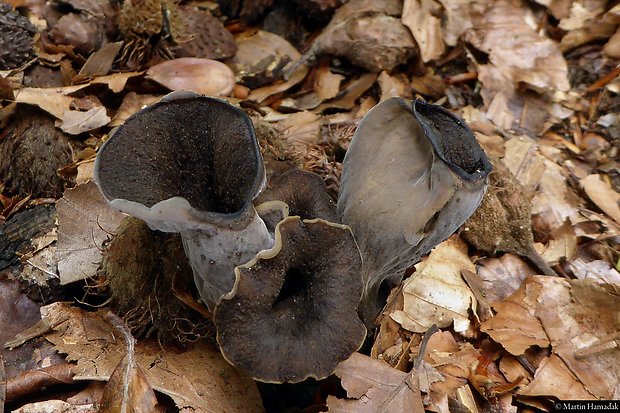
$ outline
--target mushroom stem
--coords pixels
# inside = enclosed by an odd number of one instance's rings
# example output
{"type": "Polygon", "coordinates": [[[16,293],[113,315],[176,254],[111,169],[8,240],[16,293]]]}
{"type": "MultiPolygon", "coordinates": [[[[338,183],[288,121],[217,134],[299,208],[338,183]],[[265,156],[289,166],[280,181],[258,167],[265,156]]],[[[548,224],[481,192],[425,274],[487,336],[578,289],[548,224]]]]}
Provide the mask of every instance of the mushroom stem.
{"type": "Polygon", "coordinates": [[[258,251],[269,249],[274,246],[274,239],[268,230],[264,222],[253,207],[248,210],[250,217],[244,223],[232,222],[225,231],[219,230],[208,224],[201,228],[180,231],[185,251],[194,272],[194,280],[202,299],[210,309],[214,308],[221,296],[232,290],[234,282],[234,270],[237,265],[244,264],[252,259],[258,251]]]}

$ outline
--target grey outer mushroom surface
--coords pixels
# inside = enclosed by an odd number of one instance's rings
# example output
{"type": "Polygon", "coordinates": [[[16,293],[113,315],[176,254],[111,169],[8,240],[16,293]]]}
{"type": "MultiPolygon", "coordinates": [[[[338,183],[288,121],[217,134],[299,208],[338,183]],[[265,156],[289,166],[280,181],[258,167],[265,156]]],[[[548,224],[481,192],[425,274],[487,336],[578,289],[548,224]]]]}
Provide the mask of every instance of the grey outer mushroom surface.
{"type": "Polygon", "coordinates": [[[222,354],[230,363],[243,369],[256,380],[275,383],[298,382],[310,377],[320,379],[329,376],[338,364],[360,348],[366,335],[366,330],[357,313],[362,287],[360,276],[361,259],[350,230],[347,226],[328,222],[320,219],[304,220],[297,216],[291,216],[277,224],[275,245],[269,250],[259,252],[254,260],[235,269],[236,279],[233,291],[222,297],[214,312],[214,319],[217,329],[217,338],[222,354]]]}
{"type": "Polygon", "coordinates": [[[362,276],[364,287],[360,309],[367,326],[371,326],[384,304],[389,290],[400,282],[406,270],[434,247],[453,233],[473,212],[482,200],[491,166],[473,134],[463,121],[449,111],[418,99],[412,102],[401,98],[392,98],[382,102],[369,111],[360,124],[344,158],[340,193],[337,206],[341,222],[350,226],[358,244],[363,258],[362,276]]]}
{"type": "Polygon", "coordinates": [[[234,267],[252,259],[258,251],[270,248],[275,242],[251,203],[265,185],[265,170],[251,120],[243,111],[220,99],[198,95],[192,92],[175,92],[133,115],[111,133],[110,137],[100,149],[95,162],[95,179],[101,191],[112,207],[143,220],[153,229],[168,232],[180,232],[185,250],[193,269],[195,282],[201,297],[211,310],[221,296],[232,289],[234,281],[234,267]]]}

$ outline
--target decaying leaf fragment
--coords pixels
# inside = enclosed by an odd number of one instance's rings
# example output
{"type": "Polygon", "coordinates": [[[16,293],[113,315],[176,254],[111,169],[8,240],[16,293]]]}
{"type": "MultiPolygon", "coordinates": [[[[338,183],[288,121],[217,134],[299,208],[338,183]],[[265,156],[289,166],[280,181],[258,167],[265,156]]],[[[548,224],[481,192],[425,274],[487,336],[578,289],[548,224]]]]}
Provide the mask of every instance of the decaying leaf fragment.
{"type": "Polygon", "coordinates": [[[126,353],[113,371],[103,392],[100,413],[150,413],[156,411],[157,399],[144,373],[136,361],[135,348],[135,340],[131,335],[127,328],[119,318],[109,313],[106,318],[119,330],[126,346],[126,353]]]}
{"type": "Polygon", "coordinates": [[[479,78],[483,85],[481,93],[490,119],[497,125],[504,128],[514,127],[513,123],[519,120],[524,109],[522,100],[518,99],[517,86],[522,85],[541,93],[569,90],[567,64],[557,44],[549,38],[540,35],[526,23],[526,10],[521,3],[508,0],[502,0],[494,2],[477,1],[471,3],[469,9],[472,19],[472,27],[465,34],[465,39],[481,51],[489,54],[489,64],[478,65],[479,78]]]}
{"type": "Polygon", "coordinates": [[[407,373],[395,369],[383,362],[355,352],[349,359],[339,364],[335,371],[336,375],[341,378],[343,387],[347,390],[348,399],[339,399],[330,395],[327,400],[329,412],[340,413],[356,412],[361,413],[374,413],[378,412],[393,413],[410,411],[423,412],[424,408],[420,393],[417,370],[407,373]]]}
{"type": "Polygon", "coordinates": [[[453,323],[456,332],[465,332],[470,326],[469,315],[470,309],[475,313],[477,302],[472,292],[461,277],[461,270],[475,271],[475,267],[468,257],[466,244],[458,238],[454,237],[445,241],[434,250],[426,261],[416,265],[416,272],[403,284],[404,310],[393,312],[390,316],[407,330],[421,333],[427,331],[434,323],[439,327],[446,327],[453,323]]]}
{"type": "MultiPolygon", "coordinates": [[[[534,276],[527,279],[517,292],[505,300],[494,305],[497,312],[496,317],[483,323],[481,330],[486,332],[513,354],[522,354],[530,345],[537,345],[542,347],[551,346],[555,364],[561,364],[558,368],[570,371],[592,396],[607,399],[614,399],[620,397],[620,367],[617,362],[620,350],[616,342],[618,333],[618,321],[620,317],[620,290],[616,284],[603,284],[593,280],[568,280],[557,277],[534,276]]],[[[555,396],[561,398],[566,395],[561,388],[558,393],[550,394],[545,380],[533,380],[528,387],[528,391],[531,395],[537,392],[535,386],[546,386],[546,390],[537,393],[555,396]]]]}
{"type": "Polygon", "coordinates": [[[58,220],[59,224],[57,250],[58,268],[60,279],[62,285],[94,276],[101,259],[101,245],[118,226],[121,221],[123,214],[111,208],[104,199],[93,181],[66,191],[62,199],[57,202],[58,220]]]}
{"type": "MultiPolygon", "coordinates": [[[[223,359],[219,351],[204,342],[197,342],[188,350],[182,352],[174,349],[163,350],[157,341],[140,340],[135,347],[136,364],[141,368],[152,388],[170,396],[179,408],[198,413],[226,413],[232,411],[255,413],[263,412],[262,402],[254,382],[240,373],[223,359]]],[[[113,329],[100,313],[86,312],[65,303],[58,302],[41,308],[41,313],[55,329],[44,337],[54,344],[58,351],[67,355],[68,360],[77,361],[74,380],[109,380],[113,372],[126,353],[125,345],[114,333],[113,329]]]]}
{"type": "Polygon", "coordinates": [[[445,49],[441,24],[441,19],[436,16],[437,9],[441,9],[439,5],[435,0],[405,0],[404,2],[401,20],[405,26],[409,28],[418,45],[422,59],[425,62],[435,59],[442,55],[445,49]]]}

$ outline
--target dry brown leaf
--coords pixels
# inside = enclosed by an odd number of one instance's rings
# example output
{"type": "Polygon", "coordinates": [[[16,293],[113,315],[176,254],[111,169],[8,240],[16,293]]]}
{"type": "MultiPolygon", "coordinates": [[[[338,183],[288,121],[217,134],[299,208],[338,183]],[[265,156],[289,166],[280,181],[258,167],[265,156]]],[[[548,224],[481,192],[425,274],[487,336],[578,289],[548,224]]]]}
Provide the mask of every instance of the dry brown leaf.
{"type": "Polygon", "coordinates": [[[415,370],[409,373],[405,373],[391,367],[387,364],[355,352],[349,359],[342,362],[336,367],[335,374],[341,379],[343,388],[347,391],[347,399],[339,399],[333,396],[327,398],[328,411],[335,413],[399,413],[408,411],[423,412],[424,408],[420,393],[417,374],[415,370]]]}
{"type": "Polygon", "coordinates": [[[321,65],[315,73],[315,78],[313,88],[320,100],[327,100],[333,98],[338,94],[342,80],[344,80],[344,76],[332,73],[327,65],[321,65]]]}
{"type": "MultiPolygon", "coordinates": [[[[137,365],[141,367],[148,381],[154,389],[170,396],[182,411],[198,413],[225,413],[233,411],[246,413],[263,412],[261,399],[254,382],[240,373],[223,359],[220,353],[203,341],[195,343],[191,349],[183,352],[171,349],[163,350],[157,341],[142,340],[136,344],[135,351],[137,365]]],[[[105,321],[99,313],[86,312],[65,303],[58,302],[42,308],[41,313],[56,330],[44,336],[55,345],[59,352],[67,354],[67,359],[77,361],[74,380],[108,380],[125,353],[125,345],[112,334],[111,326],[105,321]]]]}
{"type": "Polygon", "coordinates": [[[135,77],[140,76],[144,73],[142,72],[123,72],[121,73],[114,73],[109,75],[97,77],[91,80],[89,84],[103,84],[107,85],[110,90],[114,93],[119,93],[123,91],[128,80],[135,77]]]}
{"type": "Polygon", "coordinates": [[[379,74],[378,81],[381,92],[381,101],[385,100],[391,97],[397,97],[410,98],[412,97],[410,83],[406,76],[402,73],[392,76],[391,76],[386,72],[384,71],[379,74]]]}
{"type": "Polygon", "coordinates": [[[71,104],[74,99],[68,95],[77,91],[88,85],[78,85],[76,86],[71,86],[55,88],[34,88],[26,87],[15,91],[15,102],[28,104],[37,106],[59,119],[63,118],[65,112],[71,110],[71,104]]]}
{"type": "Polygon", "coordinates": [[[470,375],[481,352],[468,343],[457,343],[451,332],[436,332],[428,342],[425,357],[420,370],[420,384],[422,391],[428,394],[431,410],[441,412],[449,413],[448,403],[448,397],[454,397],[456,391],[460,388],[467,385],[467,379],[470,375]]]}
{"type": "Polygon", "coordinates": [[[89,182],[66,191],[62,199],[57,202],[58,222],[58,239],[57,250],[58,268],[61,284],[63,285],[90,277],[95,274],[102,257],[101,252],[102,243],[111,236],[122,220],[123,214],[111,208],[105,200],[94,182],[89,182]]]}
{"type": "Polygon", "coordinates": [[[602,283],[609,283],[620,284],[620,274],[616,268],[613,268],[609,262],[602,260],[597,260],[586,262],[580,258],[577,258],[569,263],[572,272],[577,279],[590,279],[602,283]]]}
{"type": "Polygon", "coordinates": [[[307,152],[308,147],[318,144],[321,136],[320,132],[321,120],[321,116],[308,111],[304,111],[288,115],[277,123],[277,127],[285,137],[287,142],[292,145],[295,150],[302,156],[307,152]]]}
{"type": "Polygon", "coordinates": [[[545,261],[553,265],[560,263],[561,260],[565,259],[570,262],[574,257],[577,251],[577,238],[570,220],[566,220],[560,227],[553,230],[550,235],[550,240],[540,255],[545,259],[545,261]]]}
{"type": "Polygon", "coordinates": [[[236,81],[234,74],[230,68],[224,64],[215,60],[200,58],[177,58],[179,59],[168,60],[150,67],[147,72],[147,77],[156,82],[173,91],[178,91],[182,90],[193,91],[200,94],[214,96],[228,96],[232,91],[236,81]]]}
{"type": "Polygon", "coordinates": [[[524,112],[523,102],[516,88],[521,84],[538,92],[569,91],[567,64],[556,43],[550,39],[540,35],[526,23],[527,10],[520,1],[500,0],[495,2],[474,2],[470,9],[473,27],[466,32],[465,38],[477,48],[489,54],[489,64],[478,65],[479,78],[483,85],[481,92],[489,118],[498,126],[506,129],[511,128],[524,112]]]}
{"type": "Polygon", "coordinates": [[[482,292],[490,303],[503,300],[518,290],[524,280],[528,277],[537,274],[529,265],[520,258],[512,254],[505,254],[498,258],[489,258],[481,260],[478,270],[478,274],[482,279],[482,292]]]}
{"type": "Polygon", "coordinates": [[[597,399],[593,395],[589,393],[558,356],[553,355],[542,361],[532,381],[526,386],[518,391],[518,394],[526,396],[552,396],[562,400],[584,400],[597,399]]]}
{"type": "Polygon", "coordinates": [[[440,18],[436,17],[440,8],[439,4],[434,0],[404,0],[403,9],[401,19],[402,23],[408,27],[416,41],[423,61],[428,62],[441,56],[445,50],[440,18]]]}
{"type": "Polygon", "coordinates": [[[111,69],[117,54],[121,50],[123,42],[117,42],[113,43],[109,43],[90,55],[87,61],[82,67],[77,75],[73,78],[73,82],[77,83],[92,77],[103,76],[107,75],[111,69]]]}
{"type": "Polygon", "coordinates": [[[434,323],[439,327],[447,327],[453,323],[456,332],[465,332],[470,326],[469,314],[472,310],[475,314],[476,306],[476,300],[472,292],[461,277],[461,270],[475,271],[475,267],[468,257],[466,244],[457,237],[452,237],[437,246],[431,253],[427,260],[416,265],[416,272],[403,283],[404,307],[403,311],[395,311],[390,316],[407,330],[415,332],[426,332],[434,323]]]}
{"type": "Polygon", "coordinates": [[[251,91],[248,97],[249,100],[254,100],[260,103],[269,97],[278,93],[286,91],[302,81],[306,76],[308,72],[308,68],[305,66],[301,66],[285,81],[262,87],[251,91]]]}
{"type": "Polygon", "coordinates": [[[60,400],[47,400],[27,404],[13,411],[13,413],[99,413],[99,409],[97,405],[93,403],[85,404],[73,404],[60,400]]]}
{"type": "Polygon", "coordinates": [[[539,303],[536,314],[551,342],[553,353],[557,354],[571,371],[592,395],[604,399],[618,399],[620,395],[620,347],[615,343],[620,317],[620,287],[614,284],[603,284],[590,280],[569,280],[551,277],[535,277],[531,280],[540,286],[540,295],[536,298],[539,303]]]}
{"type": "Polygon", "coordinates": [[[102,106],[98,106],[86,111],[79,111],[71,110],[65,111],[58,126],[65,132],[69,134],[76,135],[99,128],[109,123],[111,119],[107,115],[106,108],[102,106]]]}
{"type": "Polygon", "coordinates": [[[444,40],[447,45],[451,46],[455,46],[460,36],[472,27],[471,14],[470,16],[469,7],[472,0],[438,0],[444,8],[445,12],[445,23],[443,27],[444,40]]]}
{"type": "Polygon", "coordinates": [[[126,346],[126,352],[112,373],[104,389],[101,401],[100,413],[150,413],[164,410],[156,408],[157,402],[156,396],[140,366],[137,364],[135,350],[135,341],[128,329],[117,316],[109,314],[105,318],[112,323],[121,334],[124,339],[126,346]]]}
{"type": "Polygon", "coordinates": [[[493,307],[496,311],[496,316],[482,323],[480,330],[489,334],[493,340],[503,345],[506,350],[514,355],[521,355],[530,347],[534,345],[545,347],[549,345],[549,340],[540,322],[535,315],[536,309],[538,304],[532,296],[536,297],[539,291],[531,291],[538,286],[530,284],[526,280],[516,292],[502,301],[494,303],[493,307]]]}
{"type": "Polygon", "coordinates": [[[497,317],[482,324],[481,330],[489,333],[494,340],[500,343],[512,354],[520,354],[530,345],[546,346],[550,343],[552,352],[557,358],[552,357],[546,366],[541,365],[533,381],[525,391],[528,395],[541,394],[561,398],[569,397],[565,390],[575,387],[571,397],[590,396],[606,399],[613,399],[620,396],[620,366],[617,362],[620,352],[620,347],[616,344],[620,314],[620,290],[616,284],[602,284],[592,280],[567,280],[562,278],[534,276],[527,279],[517,293],[494,306],[497,311],[497,317]],[[587,392],[579,391],[581,385],[587,392]],[[543,366],[551,370],[544,372],[543,366]],[[563,384],[558,386],[553,381],[563,384]]]}
{"type": "Polygon", "coordinates": [[[620,194],[614,190],[608,181],[603,180],[601,175],[596,174],[592,174],[581,180],[581,184],[589,198],[603,211],[616,221],[618,223],[620,223],[620,194]]]}
{"type": "Polygon", "coordinates": [[[132,91],[125,96],[115,116],[109,124],[109,126],[113,127],[121,125],[126,119],[147,105],[154,103],[162,97],[149,94],[138,94],[132,91]]]}
{"type": "Polygon", "coordinates": [[[377,74],[373,73],[364,73],[358,78],[350,82],[342,92],[341,96],[330,101],[323,103],[313,111],[318,113],[323,111],[326,109],[342,109],[349,110],[354,107],[358,98],[372,86],[377,78],[377,74]]]}

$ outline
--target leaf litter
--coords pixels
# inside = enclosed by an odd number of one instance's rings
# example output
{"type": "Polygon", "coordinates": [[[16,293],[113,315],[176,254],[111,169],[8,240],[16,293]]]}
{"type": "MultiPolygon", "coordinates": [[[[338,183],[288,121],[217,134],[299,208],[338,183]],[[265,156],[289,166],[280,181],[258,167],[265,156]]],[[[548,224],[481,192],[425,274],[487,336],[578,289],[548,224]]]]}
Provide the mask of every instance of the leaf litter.
{"type": "MultiPolygon", "coordinates": [[[[225,97],[255,117],[264,151],[269,154],[268,174],[295,165],[318,173],[337,197],[342,160],[360,118],[377,103],[393,96],[420,97],[444,105],[464,117],[493,161],[496,170],[480,210],[460,230],[407,272],[407,278],[393,290],[370,338],[370,356],[356,353],[336,369],[339,391],[311,390],[314,402],[285,401],[284,389],[274,398],[293,407],[319,410],[400,411],[397,403],[414,403],[431,411],[484,410],[489,404],[502,411],[514,411],[515,406],[548,410],[552,399],[618,398],[618,316],[620,209],[618,154],[619,9],[603,1],[437,0],[380,1],[376,0],[225,1],[184,4],[148,0],[142,9],[124,1],[121,23],[107,17],[117,12],[106,2],[66,2],[71,7],[9,2],[38,27],[31,59],[25,66],[2,70],[0,153],[14,163],[24,153],[15,149],[20,136],[7,136],[3,129],[35,116],[25,108],[35,106],[59,138],[34,142],[15,179],[15,167],[0,170],[0,252],[6,277],[20,279],[21,288],[12,287],[12,302],[22,302],[34,284],[43,293],[86,287],[86,296],[64,295],[79,303],[97,289],[104,297],[92,305],[106,305],[106,281],[101,272],[102,253],[122,219],[103,202],[92,180],[94,155],[112,128],[171,90],[191,90],[225,97]],[[26,227],[20,214],[39,212],[45,203],[56,202],[58,225],[36,233],[26,227]],[[65,155],[60,165],[37,158],[51,144],[65,155]],[[430,337],[420,359],[422,336],[435,323],[441,330],[430,337]],[[194,22],[199,16],[211,22],[206,28],[194,22]],[[373,382],[380,375],[390,386],[373,382]]],[[[69,400],[9,401],[13,411],[98,411],[102,397],[117,400],[128,388],[147,395],[149,410],[163,392],[188,411],[226,411],[236,402],[238,411],[279,411],[262,385],[263,401],[254,383],[223,360],[207,336],[182,350],[141,336],[136,338],[133,363],[126,342],[102,315],[55,302],[42,309],[53,325],[19,337],[20,347],[2,352],[8,380],[19,377],[18,353],[44,336],[75,365],[75,380],[107,382],[82,405],[69,400]],[[132,378],[133,385],[119,384],[114,374],[132,378]]],[[[36,322],[18,317],[9,325],[11,309],[1,307],[5,341],[36,322]]],[[[192,292],[177,284],[169,295],[191,307],[201,309],[192,292]]],[[[21,373],[48,366],[50,348],[35,354],[21,373]]]]}

